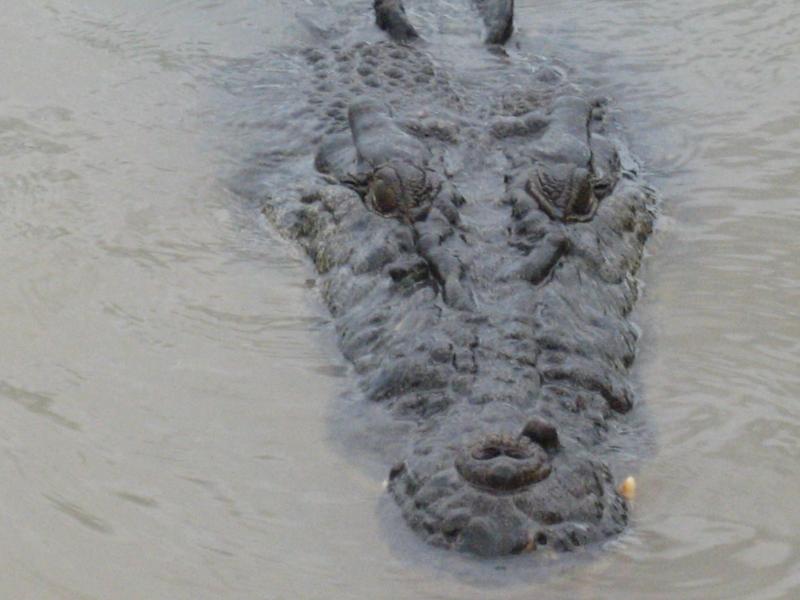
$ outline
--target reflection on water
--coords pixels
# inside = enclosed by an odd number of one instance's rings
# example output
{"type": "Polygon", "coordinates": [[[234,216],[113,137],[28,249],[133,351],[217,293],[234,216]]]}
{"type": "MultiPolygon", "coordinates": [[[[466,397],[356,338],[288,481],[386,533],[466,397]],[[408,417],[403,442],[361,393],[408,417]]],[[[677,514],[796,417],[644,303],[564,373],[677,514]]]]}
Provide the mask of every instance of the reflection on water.
{"type": "Polygon", "coordinates": [[[612,0],[519,1],[519,52],[555,55],[616,101],[635,148],[665,196],[660,229],[650,245],[639,319],[645,332],[638,371],[658,442],[658,453],[642,467],[633,528],[600,555],[531,579],[522,560],[487,566],[424,549],[381,499],[380,478],[332,448],[327,417],[345,380],[305,280],[312,275],[292,246],[271,235],[217,180],[243,158],[232,140],[258,134],[217,127],[227,96],[217,77],[229,66],[256,69],[266,40],[278,46],[308,33],[291,15],[312,5],[260,1],[34,0],[5,4],[0,31],[0,76],[0,208],[2,365],[0,369],[0,554],[0,597],[41,599],[404,598],[797,598],[800,592],[800,324],[800,202],[800,93],[794,72],[800,56],[800,4],[776,0],[729,0],[620,3],[612,0]]]}

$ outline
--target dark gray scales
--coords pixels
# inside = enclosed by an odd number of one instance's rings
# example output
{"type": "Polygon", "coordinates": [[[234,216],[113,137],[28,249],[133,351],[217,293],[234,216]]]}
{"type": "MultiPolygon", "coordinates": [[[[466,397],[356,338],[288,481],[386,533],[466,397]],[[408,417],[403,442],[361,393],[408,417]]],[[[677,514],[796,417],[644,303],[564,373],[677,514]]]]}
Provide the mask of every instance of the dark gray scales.
{"type": "MultiPolygon", "coordinates": [[[[509,59],[483,52],[491,63],[491,85],[466,84],[475,72],[438,59],[408,31],[412,24],[399,1],[375,2],[376,21],[394,39],[309,50],[305,55],[310,74],[304,115],[321,134],[308,147],[306,167],[294,189],[272,185],[267,173],[261,189],[264,211],[274,225],[304,247],[319,273],[318,287],[332,315],[341,351],[353,367],[361,393],[407,426],[406,438],[393,442],[388,489],[410,527],[431,544],[486,555],[502,555],[547,548],[565,551],[608,539],[625,529],[629,507],[616,488],[611,432],[625,428],[635,401],[629,374],[638,338],[629,316],[638,294],[635,276],[654,217],[655,194],[642,181],[609,124],[604,103],[590,100],[562,74],[535,60],[520,66],[509,59]]],[[[511,22],[512,3],[475,1],[478,15],[492,23],[511,22]]]]}

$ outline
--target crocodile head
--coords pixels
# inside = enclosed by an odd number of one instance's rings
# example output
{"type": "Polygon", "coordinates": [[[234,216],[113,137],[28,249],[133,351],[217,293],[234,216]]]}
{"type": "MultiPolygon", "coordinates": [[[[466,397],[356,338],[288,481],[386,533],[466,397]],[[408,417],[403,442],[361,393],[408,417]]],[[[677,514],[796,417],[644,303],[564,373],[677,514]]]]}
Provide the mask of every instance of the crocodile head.
{"type": "MultiPolygon", "coordinates": [[[[305,52],[314,88],[286,86],[285,74],[277,79],[292,103],[278,107],[273,147],[259,167],[258,190],[265,192],[265,212],[314,258],[342,350],[352,366],[362,393],[401,423],[384,431],[365,415],[364,435],[375,433],[388,452],[404,448],[389,476],[388,488],[410,526],[430,543],[487,556],[546,549],[565,550],[610,538],[624,529],[628,509],[608,469],[617,452],[608,438],[618,427],[605,421],[632,408],[627,375],[637,338],[627,318],[636,296],[635,273],[653,217],[654,196],[636,178],[625,149],[604,134],[615,129],[601,103],[588,101],[548,59],[495,54],[484,61],[463,43],[446,49],[439,41],[397,43],[412,36],[401,0],[375,0],[376,19],[395,41],[377,41],[347,32],[305,52]],[[303,148],[319,137],[321,143],[314,164],[326,186],[309,177],[313,195],[279,192],[295,174],[308,175],[303,148]],[[297,151],[279,144],[297,136],[297,151]],[[283,123],[288,114],[298,123],[283,123]]],[[[513,0],[473,0],[489,31],[504,37],[510,32],[513,0]]]]}

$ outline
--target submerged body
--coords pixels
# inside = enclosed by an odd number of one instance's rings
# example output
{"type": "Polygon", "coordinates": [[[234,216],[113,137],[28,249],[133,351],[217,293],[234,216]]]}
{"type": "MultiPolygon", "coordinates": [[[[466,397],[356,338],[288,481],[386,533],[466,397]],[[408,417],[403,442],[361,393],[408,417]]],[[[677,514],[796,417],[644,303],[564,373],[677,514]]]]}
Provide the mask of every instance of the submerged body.
{"type": "MultiPolygon", "coordinates": [[[[603,102],[587,100],[578,88],[542,64],[532,73],[498,54],[496,78],[506,78],[508,85],[469,93],[425,49],[390,40],[305,52],[313,72],[324,81],[310,96],[310,110],[326,128],[315,156],[317,179],[285,192],[263,181],[264,211],[279,228],[299,241],[316,263],[321,293],[332,313],[343,354],[354,366],[364,395],[415,427],[389,475],[389,488],[408,523],[431,543],[484,555],[500,555],[551,547],[562,551],[619,534],[627,522],[627,507],[609,466],[608,432],[629,413],[634,399],[626,376],[635,354],[636,333],[628,317],[637,296],[635,275],[653,219],[654,193],[637,179],[636,166],[612,136],[603,102]]],[[[407,19],[399,2],[376,2],[377,23],[407,19]]],[[[492,14],[490,2],[479,2],[481,15],[492,14]]]]}

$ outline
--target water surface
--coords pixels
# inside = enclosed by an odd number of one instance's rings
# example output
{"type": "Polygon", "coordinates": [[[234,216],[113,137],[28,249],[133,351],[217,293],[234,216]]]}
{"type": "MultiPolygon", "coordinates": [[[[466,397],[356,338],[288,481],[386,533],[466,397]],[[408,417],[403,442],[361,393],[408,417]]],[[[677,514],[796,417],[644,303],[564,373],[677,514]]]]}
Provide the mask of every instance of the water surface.
{"type": "MultiPolygon", "coordinates": [[[[45,599],[351,599],[486,598],[776,599],[800,597],[800,260],[800,156],[800,90],[795,73],[800,60],[800,4],[784,0],[518,1],[518,53],[548,54],[574,67],[574,75],[615,100],[632,145],[663,196],[662,215],[643,274],[646,285],[637,318],[644,332],[637,372],[656,443],[655,455],[642,465],[632,528],[597,557],[538,574],[524,559],[488,566],[428,549],[406,531],[381,492],[380,468],[364,464],[332,437],[330,422],[347,382],[307,279],[314,275],[292,245],[282,241],[221,183],[221,174],[234,171],[259,131],[236,131],[237,113],[253,115],[221,74],[265,69],[263,48],[312,39],[295,15],[314,11],[312,3],[281,1],[34,0],[3,3],[0,109],[0,274],[0,329],[4,341],[0,369],[0,597],[45,599]]],[[[262,90],[263,104],[281,90],[262,90]]]]}

